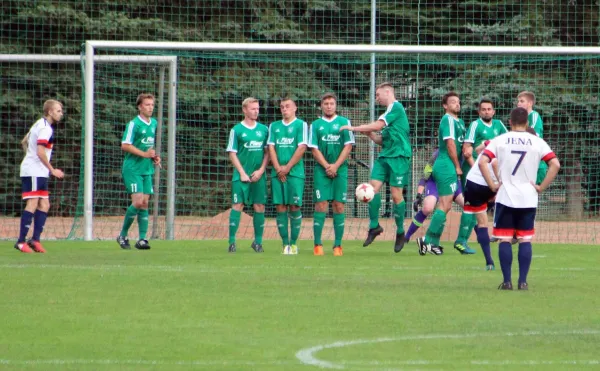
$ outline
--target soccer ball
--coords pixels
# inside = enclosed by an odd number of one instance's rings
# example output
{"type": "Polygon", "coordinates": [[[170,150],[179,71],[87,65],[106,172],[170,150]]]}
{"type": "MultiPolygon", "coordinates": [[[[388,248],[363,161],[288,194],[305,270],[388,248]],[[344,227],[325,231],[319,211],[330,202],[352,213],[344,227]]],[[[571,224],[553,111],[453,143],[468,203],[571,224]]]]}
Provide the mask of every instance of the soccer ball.
{"type": "Polygon", "coordinates": [[[362,183],[364,184],[360,184],[356,189],[356,192],[355,192],[357,200],[366,203],[370,202],[374,197],[375,194],[374,189],[372,185],[368,183],[362,183]]]}

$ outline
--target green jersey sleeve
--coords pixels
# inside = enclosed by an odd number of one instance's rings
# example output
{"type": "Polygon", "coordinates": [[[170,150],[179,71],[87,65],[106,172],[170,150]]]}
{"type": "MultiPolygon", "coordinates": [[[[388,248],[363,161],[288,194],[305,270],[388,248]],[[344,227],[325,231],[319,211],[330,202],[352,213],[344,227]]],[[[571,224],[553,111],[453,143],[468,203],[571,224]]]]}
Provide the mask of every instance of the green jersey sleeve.
{"type": "Polygon", "coordinates": [[[450,121],[447,115],[445,115],[442,119],[440,123],[440,128],[439,128],[441,136],[444,141],[448,139],[452,139],[455,140],[455,136],[454,123],[450,121]]]}
{"type": "Polygon", "coordinates": [[[529,115],[529,121],[530,127],[534,129],[534,130],[540,138],[543,138],[543,121],[541,117],[538,112],[534,111],[532,111],[529,115]]]}
{"type": "Polygon", "coordinates": [[[303,145],[307,145],[308,143],[308,126],[306,122],[302,121],[300,128],[300,130],[297,130],[296,137],[296,141],[297,139],[298,146],[303,145]]]}
{"type": "Polygon", "coordinates": [[[135,123],[132,119],[127,125],[122,138],[122,143],[129,144],[133,144],[135,135],[135,123]]]}
{"type": "MultiPolygon", "coordinates": [[[[350,144],[354,145],[355,143],[355,137],[353,132],[349,130],[346,130],[342,131],[342,137],[344,145],[350,144]]],[[[351,123],[349,119],[346,125],[351,126],[351,123]]]]}
{"type": "Polygon", "coordinates": [[[233,152],[237,153],[238,151],[238,143],[236,133],[234,129],[232,128],[230,132],[228,143],[226,150],[228,152],[233,152]]]}
{"type": "Polygon", "coordinates": [[[318,140],[317,125],[314,121],[310,126],[310,131],[309,136],[308,147],[313,148],[318,148],[318,140]]]}
{"type": "Polygon", "coordinates": [[[401,105],[391,104],[385,113],[380,116],[379,119],[380,120],[384,121],[387,127],[390,123],[394,122],[402,117],[406,117],[406,113],[403,106],[401,105]]]}
{"type": "Polygon", "coordinates": [[[474,120],[470,125],[467,132],[467,136],[464,141],[464,143],[475,143],[476,133],[477,128],[478,124],[478,120],[474,120]]]}
{"type": "Polygon", "coordinates": [[[275,142],[272,131],[273,125],[272,123],[268,128],[268,133],[267,146],[270,145],[275,145],[275,142]]]}

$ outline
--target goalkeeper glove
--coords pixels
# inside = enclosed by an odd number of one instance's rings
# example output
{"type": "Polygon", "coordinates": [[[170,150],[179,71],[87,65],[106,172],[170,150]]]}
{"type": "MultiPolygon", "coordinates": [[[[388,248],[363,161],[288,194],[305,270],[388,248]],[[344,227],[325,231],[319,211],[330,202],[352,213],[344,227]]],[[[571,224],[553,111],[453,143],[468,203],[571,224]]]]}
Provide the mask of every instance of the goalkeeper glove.
{"type": "Polygon", "coordinates": [[[415,200],[413,203],[413,210],[414,212],[418,212],[419,211],[419,207],[422,206],[423,200],[423,195],[422,193],[418,193],[416,196],[415,200]]]}

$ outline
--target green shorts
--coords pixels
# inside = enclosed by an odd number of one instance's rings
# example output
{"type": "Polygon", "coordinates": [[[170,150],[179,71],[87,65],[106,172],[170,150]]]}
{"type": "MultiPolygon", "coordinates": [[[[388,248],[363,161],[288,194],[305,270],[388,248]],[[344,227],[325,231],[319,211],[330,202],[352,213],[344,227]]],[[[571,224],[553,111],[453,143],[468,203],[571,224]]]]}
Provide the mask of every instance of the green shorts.
{"type": "Polygon", "coordinates": [[[282,183],[275,175],[272,179],[271,184],[273,200],[273,205],[289,205],[302,206],[304,186],[305,179],[301,178],[293,177],[288,176],[285,183],[282,183]]]}
{"type": "Polygon", "coordinates": [[[453,195],[458,188],[459,179],[453,166],[449,168],[447,164],[439,163],[437,162],[434,164],[432,176],[435,182],[439,197],[444,196],[453,195]]]}
{"type": "Polygon", "coordinates": [[[313,176],[314,176],[314,181],[313,202],[332,201],[337,201],[341,203],[346,203],[347,199],[348,176],[346,167],[338,169],[338,175],[334,178],[329,178],[326,174],[325,170],[319,165],[315,165],[313,176]]]}
{"type": "Polygon", "coordinates": [[[547,164],[543,161],[542,161],[539,166],[537,173],[536,181],[536,185],[540,185],[543,181],[546,175],[548,167],[547,164]]]}
{"type": "Polygon", "coordinates": [[[123,179],[127,193],[130,194],[138,193],[149,194],[149,195],[153,194],[153,175],[139,175],[128,173],[122,173],[123,179]]]}
{"type": "Polygon", "coordinates": [[[265,205],[267,200],[266,176],[264,175],[256,182],[242,182],[238,180],[232,182],[231,191],[231,200],[232,204],[256,205],[265,205]]]}
{"type": "Polygon", "coordinates": [[[398,157],[390,157],[378,158],[375,162],[371,174],[371,179],[386,183],[387,183],[392,187],[397,187],[402,188],[407,185],[410,181],[408,176],[410,167],[410,158],[400,156],[398,157]]]}

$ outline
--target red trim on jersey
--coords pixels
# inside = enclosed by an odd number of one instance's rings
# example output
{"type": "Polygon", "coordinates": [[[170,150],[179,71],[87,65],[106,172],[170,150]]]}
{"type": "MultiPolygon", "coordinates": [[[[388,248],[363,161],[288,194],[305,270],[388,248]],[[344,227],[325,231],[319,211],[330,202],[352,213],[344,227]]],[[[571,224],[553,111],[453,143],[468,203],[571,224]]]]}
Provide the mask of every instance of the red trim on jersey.
{"type": "Polygon", "coordinates": [[[37,142],[38,145],[47,145],[49,141],[47,140],[42,139],[38,139],[37,142]]]}
{"type": "Polygon", "coordinates": [[[483,154],[490,158],[490,160],[493,160],[496,156],[490,151],[486,149],[484,149],[483,154]]]}
{"type": "Polygon", "coordinates": [[[47,198],[49,195],[49,191],[45,190],[37,190],[39,191],[34,191],[26,192],[22,193],[22,197],[23,199],[28,198],[47,198]]]}
{"type": "Polygon", "coordinates": [[[542,159],[542,161],[548,162],[549,161],[557,157],[556,156],[554,153],[555,152],[549,152],[549,153],[545,155],[542,159]]]}
{"type": "Polygon", "coordinates": [[[44,146],[48,149],[52,149],[53,147],[53,143],[49,143],[44,146]]]}
{"type": "Polygon", "coordinates": [[[533,229],[531,230],[517,230],[516,232],[517,238],[527,238],[531,239],[535,234],[535,230],[533,229]]]}
{"type": "Polygon", "coordinates": [[[464,208],[464,212],[470,214],[474,214],[481,213],[487,211],[487,204],[485,204],[478,206],[466,205],[465,203],[464,208]]]}
{"type": "Polygon", "coordinates": [[[484,142],[484,146],[487,147],[489,145],[490,141],[491,140],[487,140],[485,141],[484,142]]]}
{"type": "Polygon", "coordinates": [[[511,238],[514,236],[515,230],[516,229],[509,229],[493,228],[492,234],[494,237],[498,237],[500,238],[504,237],[511,238]]]}

